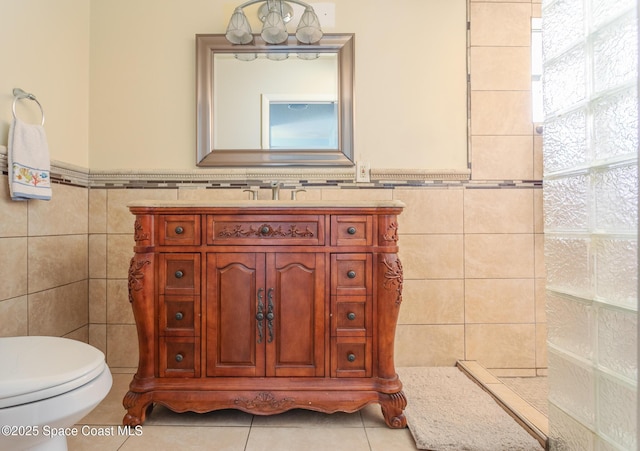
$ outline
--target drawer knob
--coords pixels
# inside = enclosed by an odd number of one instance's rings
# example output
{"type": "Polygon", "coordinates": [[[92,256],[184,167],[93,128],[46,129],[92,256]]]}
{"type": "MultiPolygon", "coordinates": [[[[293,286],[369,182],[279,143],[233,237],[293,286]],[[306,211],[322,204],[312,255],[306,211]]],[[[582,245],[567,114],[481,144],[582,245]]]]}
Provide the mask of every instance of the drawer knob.
{"type": "Polygon", "coordinates": [[[177,226],[175,229],[175,233],[179,235],[184,233],[184,228],[181,226],[177,226]]]}
{"type": "Polygon", "coordinates": [[[351,320],[352,321],[356,319],[356,314],[353,312],[349,312],[347,315],[348,320],[351,320]]]}
{"type": "Polygon", "coordinates": [[[184,316],[182,312],[177,312],[175,315],[175,319],[178,320],[182,320],[184,316]]]}
{"type": "Polygon", "coordinates": [[[175,360],[178,362],[182,362],[184,358],[182,354],[178,354],[175,356],[175,360]]]}
{"type": "Polygon", "coordinates": [[[357,228],[352,226],[347,229],[348,234],[353,235],[355,235],[357,232],[357,228]]]}
{"type": "Polygon", "coordinates": [[[183,271],[179,270],[175,272],[175,276],[177,279],[181,279],[184,275],[183,271]]]}
{"type": "Polygon", "coordinates": [[[349,353],[347,357],[347,360],[350,362],[354,362],[356,360],[356,356],[352,353],[349,353]]]}
{"type": "Polygon", "coordinates": [[[263,235],[267,235],[270,231],[270,228],[268,226],[264,226],[260,229],[260,233],[263,235]]]}
{"type": "Polygon", "coordinates": [[[356,272],[353,270],[351,270],[347,272],[347,277],[351,279],[354,279],[356,276],[356,272]]]}

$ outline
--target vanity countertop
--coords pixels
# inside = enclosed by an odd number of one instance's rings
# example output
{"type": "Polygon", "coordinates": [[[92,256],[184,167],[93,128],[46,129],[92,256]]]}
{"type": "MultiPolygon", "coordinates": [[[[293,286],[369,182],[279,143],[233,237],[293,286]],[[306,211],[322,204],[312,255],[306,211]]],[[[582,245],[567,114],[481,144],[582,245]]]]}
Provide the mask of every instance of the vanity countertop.
{"type": "Polygon", "coordinates": [[[126,205],[130,208],[194,208],[198,209],[213,208],[238,209],[279,209],[283,208],[290,209],[322,209],[327,208],[331,209],[350,208],[403,208],[406,206],[402,201],[394,200],[213,200],[209,201],[197,200],[140,200],[131,202],[126,205]]]}

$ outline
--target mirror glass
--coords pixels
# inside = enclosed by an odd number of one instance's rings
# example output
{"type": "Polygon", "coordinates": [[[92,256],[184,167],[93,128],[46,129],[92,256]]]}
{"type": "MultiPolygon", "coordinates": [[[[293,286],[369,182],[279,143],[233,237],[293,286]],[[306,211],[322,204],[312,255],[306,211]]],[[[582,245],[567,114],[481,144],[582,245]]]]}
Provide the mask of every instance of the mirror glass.
{"type": "Polygon", "coordinates": [[[276,166],[280,165],[353,166],[353,35],[329,35],[324,36],[318,45],[301,45],[291,36],[287,45],[267,45],[255,35],[254,44],[241,46],[228,43],[223,35],[197,35],[197,165],[202,166],[276,166]]]}

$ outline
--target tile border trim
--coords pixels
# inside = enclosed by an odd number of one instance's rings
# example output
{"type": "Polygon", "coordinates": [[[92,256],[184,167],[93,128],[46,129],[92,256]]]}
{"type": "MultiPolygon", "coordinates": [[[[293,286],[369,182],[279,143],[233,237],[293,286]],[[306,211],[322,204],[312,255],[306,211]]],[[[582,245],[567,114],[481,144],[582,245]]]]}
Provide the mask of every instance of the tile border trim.
{"type": "MultiPolygon", "coordinates": [[[[260,187],[272,180],[282,181],[287,187],[332,187],[348,189],[383,189],[406,188],[456,188],[479,189],[523,188],[528,189],[542,188],[542,180],[471,180],[471,170],[381,169],[371,169],[371,182],[363,183],[355,182],[355,168],[212,168],[176,171],[162,170],[92,170],[63,162],[51,160],[51,178],[54,183],[64,184],[95,189],[106,188],[110,189],[173,188],[183,187],[200,188],[244,188],[254,186],[260,187]]],[[[7,175],[7,146],[0,146],[0,166],[3,174],[7,175]]]]}

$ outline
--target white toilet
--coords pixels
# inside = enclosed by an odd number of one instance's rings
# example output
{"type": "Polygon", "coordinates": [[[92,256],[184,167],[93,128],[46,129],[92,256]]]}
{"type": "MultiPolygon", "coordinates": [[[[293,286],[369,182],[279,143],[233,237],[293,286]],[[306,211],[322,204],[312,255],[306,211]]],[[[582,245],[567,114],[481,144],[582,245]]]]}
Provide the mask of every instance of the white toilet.
{"type": "MultiPolygon", "coordinates": [[[[27,450],[50,451],[67,450],[67,435],[73,433],[74,425],[99,404],[111,389],[112,378],[103,353],[90,345],[74,340],[57,337],[33,336],[0,338],[0,429],[0,450],[27,450]]],[[[76,435],[82,435],[79,429],[76,435]]]]}

